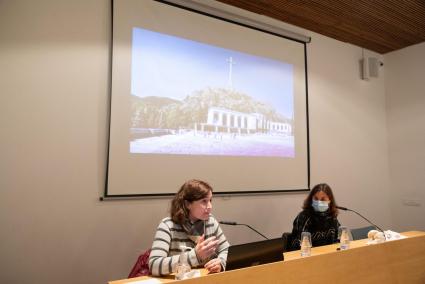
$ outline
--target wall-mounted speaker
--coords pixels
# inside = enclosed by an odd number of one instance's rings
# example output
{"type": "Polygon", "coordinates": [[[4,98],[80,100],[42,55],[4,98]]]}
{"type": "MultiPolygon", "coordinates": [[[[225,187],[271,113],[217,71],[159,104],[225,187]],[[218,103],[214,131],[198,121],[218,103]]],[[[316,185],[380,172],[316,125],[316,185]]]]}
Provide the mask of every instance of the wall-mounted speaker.
{"type": "Polygon", "coordinates": [[[371,76],[377,78],[379,75],[379,68],[380,62],[377,58],[373,57],[365,57],[360,60],[361,70],[361,78],[364,80],[369,80],[371,76]]]}
{"type": "Polygon", "coordinates": [[[369,57],[368,60],[369,72],[369,76],[371,77],[375,77],[377,78],[379,74],[379,63],[380,63],[378,59],[374,57],[369,57]]]}
{"type": "Polygon", "coordinates": [[[369,70],[367,62],[367,58],[363,58],[360,60],[361,72],[361,79],[364,80],[368,81],[370,78],[369,74],[369,70]]]}

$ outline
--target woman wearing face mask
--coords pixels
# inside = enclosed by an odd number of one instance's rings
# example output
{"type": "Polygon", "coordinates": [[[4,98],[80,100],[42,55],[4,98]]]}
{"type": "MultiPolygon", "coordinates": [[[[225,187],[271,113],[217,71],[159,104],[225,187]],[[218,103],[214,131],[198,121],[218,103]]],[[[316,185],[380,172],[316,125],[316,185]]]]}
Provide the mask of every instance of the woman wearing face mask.
{"type": "Polygon", "coordinates": [[[149,266],[150,274],[156,276],[166,275],[172,273],[175,266],[178,263],[182,245],[186,249],[184,256],[191,267],[203,267],[207,269],[209,273],[221,272],[225,269],[229,244],[226,239],[216,219],[211,215],[212,205],[212,187],[204,181],[192,179],[184,183],[176,194],[171,202],[170,217],[163,218],[158,227],[154,239],[149,259],[149,266]]]}
{"type": "Polygon", "coordinates": [[[315,186],[305,200],[303,206],[303,211],[298,214],[293,223],[293,227],[291,239],[289,246],[289,248],[293,250],[300,249],[300,240],[302,232],[310,232],[311,234],[312,243],[313,247],[331,244],[337,242],[338,234],[338,229],[340,225],[337,219],[338,211],[336,203],[331,189],[329,185],[323,183],[315,186]]]}

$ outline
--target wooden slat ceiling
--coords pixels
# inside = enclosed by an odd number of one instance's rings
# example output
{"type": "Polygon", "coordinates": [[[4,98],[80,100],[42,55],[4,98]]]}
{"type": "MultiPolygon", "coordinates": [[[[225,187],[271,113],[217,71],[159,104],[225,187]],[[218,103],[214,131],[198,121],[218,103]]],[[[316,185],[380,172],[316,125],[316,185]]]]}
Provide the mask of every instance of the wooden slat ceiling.
{"type": "Polygon", "coordinates": [[[297,26],[304,28],[341,41],[346,42],[383,54],[425,41],[425,0],[298,0],[219,0],[217,1],[260,14],[297,26]]]}

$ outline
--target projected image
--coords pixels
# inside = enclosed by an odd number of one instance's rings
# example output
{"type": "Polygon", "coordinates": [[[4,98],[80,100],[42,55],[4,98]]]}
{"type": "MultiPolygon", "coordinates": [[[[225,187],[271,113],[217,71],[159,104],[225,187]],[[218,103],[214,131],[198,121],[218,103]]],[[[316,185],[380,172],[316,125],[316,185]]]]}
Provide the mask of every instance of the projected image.
{"type": "Polygon", "coordinates": [[[293,65],[268,58],[206,44],[134,27],[132,41],[131,100],[130,153],[194,155],[290,157],[295,157],[294,136],[294,122],[293,65]]]}

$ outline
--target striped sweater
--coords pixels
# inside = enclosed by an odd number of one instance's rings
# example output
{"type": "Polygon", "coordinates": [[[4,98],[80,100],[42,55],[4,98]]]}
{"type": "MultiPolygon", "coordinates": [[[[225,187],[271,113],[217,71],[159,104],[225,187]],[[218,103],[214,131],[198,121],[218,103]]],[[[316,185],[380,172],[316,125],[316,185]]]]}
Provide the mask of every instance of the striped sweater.
{"type": "MultiPolygon", "coordinates": [[[[193,267],[199,267],[204,265],[209,260],[200,261],[197,256],[195,250],[196,243],[190,239],[189,235],[185,229],[178,224],[174,223],[170,217],[167,217],[162,220],[158,226],[154,239],[149,260],[149,266],[150,274],[156,276],[166,275],[172,273],[175,266],[178,262],[180,253],[180,246],[183,245],[192,248],[190,251],[185,252],[185,256],[187,259],[187,263],[193,267]]],[[[205,225],[205,239],[214,236],[220,241],[216,251],[217,258],[221,260],[222,267],[225,269],[229,244],[226,239],[216,219],[211,214],[205,225]]]]}

